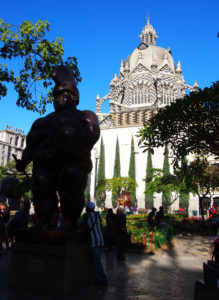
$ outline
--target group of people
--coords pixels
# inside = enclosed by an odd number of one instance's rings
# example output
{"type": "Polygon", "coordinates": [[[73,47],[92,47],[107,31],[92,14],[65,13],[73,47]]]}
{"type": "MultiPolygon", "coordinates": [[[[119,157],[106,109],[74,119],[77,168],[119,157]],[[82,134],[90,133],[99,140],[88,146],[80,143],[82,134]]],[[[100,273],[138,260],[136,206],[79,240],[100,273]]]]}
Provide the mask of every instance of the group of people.
{"type": "Polygon", "coordinates": [[[156,226],[159,226],[164,217],[164,210],[163,206],[160,206],[159,209],[158,213],[157,210],[154,206],[151,211],[148,215],[148,219],[147,219],[149,226],[150,229],[152,229],[156,226]]]}
{"type": "Polygon", "coordinates": [[[24,203],[23,201],[21,207],[10,219],[10,212],[9,208],[6,204],[2,203],[0,203],[0,255],[3,251],[3,242],[5,242],[6,246],[6,250],[9,250],[9,241],[15,236],[16,230],[21,229],[27,229],[28,227],[29,219],[30,201],[28,200],[24,200],[24,203]]]}
{"type": "MultiPolygon", "coordinates": [[[[107,285],[107,277],[104,271],[101,261],[101,251],[104,245],[104,240],[103,233],[101,227],[101,217],[99,212],[95,211],[95,205],[93,202],[89,202],[85,205],[86,207],[86,213],[82,215],[79,227],[88,229],[89,235],[89,243],[91,251],[91,255],[93,260],[95,272],[95,283],[100,286],[104,286],[107,285]]],[[[118,260],[125,260],[124,252],[126,245],[127,234],[126,227],[126,219],[125,208],[121,207],[119,201],[116,209],[116,213],[109,207],[106,218],[106,234],[105,243],[107,248],[111,251],[116,248],[118,260]]]]}
{"type": "Polygon", "coordinates": [[[115,249],[117,250],[117,259],[120,260],[125,260],[125,256],[124,253],[126,245],[127,240],[126,219],[126,213],[125,208],[121,207],[118,202],[118,204],[115,210],[115,214],[111,208],[108,209],[108,210],[106,218],[106,245],[109,251],[111,251],[115,249]]]}

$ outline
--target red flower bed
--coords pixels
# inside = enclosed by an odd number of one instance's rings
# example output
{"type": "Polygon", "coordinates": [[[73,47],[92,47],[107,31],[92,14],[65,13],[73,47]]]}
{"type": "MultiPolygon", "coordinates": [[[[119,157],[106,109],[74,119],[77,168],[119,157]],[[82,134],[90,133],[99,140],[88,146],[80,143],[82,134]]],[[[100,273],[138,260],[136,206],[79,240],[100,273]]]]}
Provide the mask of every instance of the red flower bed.
{"type": "Polygon", "coordinates": [[[187,220],[196,221],[201,221],[201,218],[200,217],[196,217],[192,216],[194,217],[184,217],[183,220],[187,220]]]}

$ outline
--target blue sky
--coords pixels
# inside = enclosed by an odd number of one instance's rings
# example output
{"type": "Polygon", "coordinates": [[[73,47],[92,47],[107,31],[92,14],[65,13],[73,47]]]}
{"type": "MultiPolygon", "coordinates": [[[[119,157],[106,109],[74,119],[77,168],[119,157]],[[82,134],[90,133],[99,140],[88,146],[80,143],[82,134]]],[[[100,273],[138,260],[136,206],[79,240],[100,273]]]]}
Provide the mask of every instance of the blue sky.
{"type": "MultiPolygon", "coordinates": [[[[27,20],[34,22],[38,20],[48,20],[50,24],[50,31],[46,38],[53,40],[58,36],[64,38],[65,57],[76,56],[78,60],[78,65],[83,81],[79,84],[80,98],[79,110],[88,109],[95,111],[95,101],[97,93],[102,97],[110,91],[109,85],[115,73],[119,73],[121,59],[126,59],[139,44],[140,40],[138,37],[146,23],[147,11],[150,15],[150,22],[154,27],[158,35],[157,45],[166,48],[171,48],[175,64],[180,60],[185,81],[192,86],[196,80],[201,88],[208,87],[219,78],[219,39],[217,35],[219,28],[219,1],[215,0],[174,1],[120,0],[103,1],[97,0],[90,1],[86,0],[77,1],[69,0],[64,1],[48,0],[32,2],[24,0],[16,1],[2,1],[0,18],[3,18],[5,22],[18,25],[27,20]]],[[[30,112],[22,108],[16,108],[16,93],[10,88],[8,95],[0,101],[0,130],[5,129],[7,124],[28,132],[34,120],[38,118],[39,114],[30,112]]],[[[47,110],[47,114],[53,110],[51,106],[47,110]]]]}

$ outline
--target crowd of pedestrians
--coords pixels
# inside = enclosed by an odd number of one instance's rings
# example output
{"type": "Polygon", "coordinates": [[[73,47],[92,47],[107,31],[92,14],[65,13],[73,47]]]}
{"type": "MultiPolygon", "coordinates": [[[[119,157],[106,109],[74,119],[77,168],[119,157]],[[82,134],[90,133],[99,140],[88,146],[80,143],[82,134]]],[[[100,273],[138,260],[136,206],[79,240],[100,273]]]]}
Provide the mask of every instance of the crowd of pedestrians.
{"type": "MultiPolygon", "coordinates": [[[[114,210],[111,208],[107,209],[106,220],[106,226],[104,232],[102,230],[102,222],[100,212],[95,210],[95,204],[91,202],[86,203],[85,207],[86,211],[82,216],[78,225],[82,230],[86,230],[88,238],[88,242],[90,247],[90,251],[94,266],[95,278],[95,284],[99,286],[103,286],[107,285],[107,277],[104,271],[101,261],[101,253],[104,246],[109,251],[115,251],[118,260],[125,260],[125,252],[129,238],[126,227],[126,217],[127,213],[124,207],[121,206],[119,201],[117,201],[117,206],[114,210]]],[[[30,219],[30,200],[25,200],[22,204],[21,208],[16,212],[14,216],[10,217],[10,212],[6,204],[0,203],[0,255],[3,248],[2,243],[5,242],[7,251],[9,248],[9,241],[12,241],[18,229],[27,229],[30,219]]],[[[156,208],[152,208],[147,220],[149,225],[151,231],[154,227],[162,224],[164,216],[164,211],[162,205],[156,213],[156,208]]],[[[51,223],[53,223],[53,229],[62,231],[64,219],[61,211],[54,215],[54,219],[51,223]]],[[[32,214],[32,221],[33,227],[37,222],[37,216],[32,214]]]]}
{"type": "Polygon", "coordinates": [[[6,246],[6,250],[9,250],[9,244],[11,240],[12,242],[16,233],[16,230],[21,229],[26,229],[28,228],[29,220],[30,202],[29,200],[25,200],[22,204],[20,209],[11,217],[10,216],[10,212],[9,208],[6,204],[2,203],[0,203],[0,254],[2,254],[3,250],[3,242],[5,242],[6,246]]]}

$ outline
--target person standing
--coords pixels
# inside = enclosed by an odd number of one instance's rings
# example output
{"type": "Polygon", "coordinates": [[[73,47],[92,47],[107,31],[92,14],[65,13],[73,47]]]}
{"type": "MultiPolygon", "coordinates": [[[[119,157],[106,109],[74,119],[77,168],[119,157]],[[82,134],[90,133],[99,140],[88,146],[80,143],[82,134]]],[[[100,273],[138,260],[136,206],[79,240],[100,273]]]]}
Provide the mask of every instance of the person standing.
{"type": "Polygon", "coordinates": [[[216,211],[214,205],[212,205],[209,211],[209,218],[211,219],[215,217],[216,215],[216,211]]]}
{"type": "Polygon", "coordinates": [[[30,202],[27,198],[23,203],[22,207],[21,208],[12,218],[8,224],[7,228],[8,232],[8,236],[11,237],[15,236],[16,231],[19,229],[28,229],[29,217],[30,206],[30,202]]]}
{"type": "Polygon", "coordinates": [[[147,221],[148,221],[149,226],[150,230],[151,228],[152,230],[155,225],[155,220],[156,208],[153,207],[151,212],[149,213],[147,221]]]}
{"type": "Polygon", "coordinates": [[[159,210],[156,214],[155,221],[156,225],[160,226],[159,225],[159,224],[164,217],[164,210],[162,205],[161,207],[160,205],[159,210]]]}
{"type": "Polygon", "coordinates": [[[81,219],[80,225],[82,228],[86,228],[89,232],[89,243],[91,251],[91,254],[94,266],[95,274],[95,284],[99,286],[103,286],[107,285],[107,278],[102,265],[101,258],[101,254],[102,248],[104,244],[104,241],[101,229],[101,218],[99,212],[95,212],[94,209],[95,209],[95,205],[93,202],[89,202],[85,204],[86,209],[86,213],[82,216],[82,221],[81,219]]]}
{"type": "Polygon", "coordinates": [[[5,204],[1,203],[0,204],[0,254],[2,253],[3,249],[3,247],[2,242],[5,241],[6,246],[6,250],[10,249],[9,248],[9,244],[7,232],[7,226],[10,216],[10,212],[8,208],[5,204]]]}
{"type": "Polygon", "coordinates": [[[127,236],[126,221],[126,217],[125,210],[122,206],[121,208],[119,201],[116,210],[116,215],[117,219],[116,226],[116,235],[117,253],[117,259],[120,260],[125,260],[125,256],[124,254],[127,244],[127,236]]]}
{"type": "Polygon", "coordinates": [[[109,208],[107,212],[106,221],[106,232],[107,246],[109,251],[112,251],[114,246],[115,246],[115,240],[116,226],[117,218],[115,213],[114,215],[112,208],[109,208]]]}

